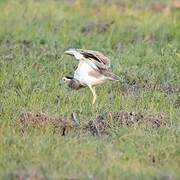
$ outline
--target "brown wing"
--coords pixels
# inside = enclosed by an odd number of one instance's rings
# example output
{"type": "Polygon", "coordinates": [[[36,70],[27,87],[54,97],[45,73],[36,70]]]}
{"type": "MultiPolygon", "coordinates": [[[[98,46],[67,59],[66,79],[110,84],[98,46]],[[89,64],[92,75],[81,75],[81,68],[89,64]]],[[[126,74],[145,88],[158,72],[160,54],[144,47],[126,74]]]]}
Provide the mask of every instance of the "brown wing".
{"type": "Polygon", "coordinates": [[[115,81],[119,81],[120,79],[121,78],[110,71],[105,69],[103,69],[99,71],[101,72],[100,73],[107,77],[108,77],[109,80],[115,81]]]}
{"type": "Polygon", "coordinates": [[[85,58],[90,60],[93,61],[93,62],[98,68],[103,69],[109,69],[110,65],[110,59],[104,55],[100,52],[96,51],[88,50],[77,49],[78,52],[82,54],[85,58]]]}

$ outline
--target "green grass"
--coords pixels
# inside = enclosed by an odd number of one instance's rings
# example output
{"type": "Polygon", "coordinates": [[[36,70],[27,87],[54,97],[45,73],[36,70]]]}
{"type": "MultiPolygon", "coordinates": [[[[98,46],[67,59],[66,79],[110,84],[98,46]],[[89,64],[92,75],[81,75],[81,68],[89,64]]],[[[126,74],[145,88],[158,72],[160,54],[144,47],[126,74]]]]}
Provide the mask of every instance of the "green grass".
{"type": "Polygon", "coordinates": [[[85,1],[81,0],[39,1],[4,0],[0,2],[0,179],[10,179],[14,173],[33,170],[48,179],[145,179],[180,179],[180,173],[179,169],[180,163],[180,124],[179,119],[180,113],[180,20],[180,11],[174,8],[170,1],[140,0],[136,2],[130,0],[114,1],[85,1]],[[24,137],[18,130],[20,114],[24,109],[36,112],[44,111],[53,116],[63,115],[69,117],[72,112],[76,112],[82,124],[95,116],[99,113],[125,111],[132,111],[153,114],[163,113],[167,118],[168,126],[159,128],[145,128],[141,127],[133,128],[123,127],[112,130],[111,136],[104,138],[82,135],[71,134],[63,137],[48,130],[32,128],[24,137]],[[122,81],[118,83],[107,83],[97,88],[98,97],[95,107],[91,107],[92,95],[88,88],[77,91],[70,91],[60,83],[63,76],[72,72],[77,62],[62,53],[69,47],[92,49],[101,51],[112,59],[112,70],[121,77],[122,81]],[[155,4],[163,4],[169,7],[158,12],[153,8],[155,4]],[[54,103],[58,95],[61,103],[54,103]],[[105,31],[106,24],[113,22],[105,31]],[[122,46],[117,48],[117,44],[122,46]],[[135,82],[135,90],[133,83],[135,82]]]}

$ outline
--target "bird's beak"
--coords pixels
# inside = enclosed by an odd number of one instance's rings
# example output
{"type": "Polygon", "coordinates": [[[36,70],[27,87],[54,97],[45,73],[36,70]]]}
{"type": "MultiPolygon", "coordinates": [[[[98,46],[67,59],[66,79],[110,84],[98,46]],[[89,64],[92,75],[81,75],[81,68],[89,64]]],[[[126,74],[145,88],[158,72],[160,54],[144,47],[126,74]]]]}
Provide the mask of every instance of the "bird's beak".
{"type": "Polygon", "coordinates": [[[63,77],[59,82],[59,86],[65,89],[67,85],[67,81],[64,80],[65,77],[63,77]]]}

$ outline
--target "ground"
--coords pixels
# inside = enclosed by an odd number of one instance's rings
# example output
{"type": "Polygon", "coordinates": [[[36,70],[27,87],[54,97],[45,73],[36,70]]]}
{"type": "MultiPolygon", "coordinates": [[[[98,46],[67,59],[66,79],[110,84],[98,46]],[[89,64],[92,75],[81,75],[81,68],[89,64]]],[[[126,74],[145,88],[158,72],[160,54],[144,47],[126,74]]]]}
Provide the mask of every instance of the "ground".
{"type": "Polygon", "coordinates": [[[180,12],[178,1],[162,0],[141,0],[137,1],[129,0],[102,0],[98,1],[72,0],[49,1],[35,0],[22,1],[2,0],[0,4],[0,179],[123,179],[158,179],[167,180],[180,178],[180,129],[180,47],[180,12]],[[110,57],[112,64],[112,71],[121,77],[120,82],[109,82],[97,88],[97,101],[94,106],[91,105],[92,95],[88,88],[72,91],[65,86],[61,80],[64,76],[72,73],[78,62],[62,53],[69,47],[98,50],[110,57]],[[75,113],[80,125],[74,124],[71,113],[75,113]]]}

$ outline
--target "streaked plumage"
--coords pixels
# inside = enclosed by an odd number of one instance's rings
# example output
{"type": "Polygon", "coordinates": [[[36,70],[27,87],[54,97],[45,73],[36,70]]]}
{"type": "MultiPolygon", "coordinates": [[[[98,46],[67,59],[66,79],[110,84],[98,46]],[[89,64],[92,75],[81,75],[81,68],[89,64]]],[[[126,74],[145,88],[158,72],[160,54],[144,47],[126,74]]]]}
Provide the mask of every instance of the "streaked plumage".
{"type": "Polygon", "coordinates": [[[79,60],[79,64],[77,68],[74,73],[74,77],[64,77],[63,80],[71,87],[77,87],[73,89],[78,89],[82,87],[87,86],[89,87],[93,94],[93,105],[95,102],[96,98],[95,87],[96,85],[104,83],[106,80],[117,81],[119,80],[119,77],[111,72],[110,69],[110,59],[102,54],[101,52],[89,50],[75,49],[69,49],[65,51],[65,55],[66,54],[73,56],[78,60],[79,60]]]}

